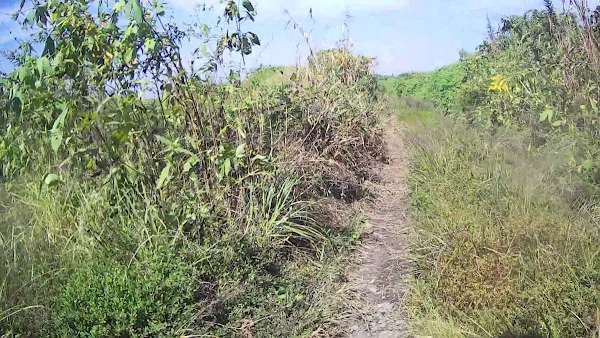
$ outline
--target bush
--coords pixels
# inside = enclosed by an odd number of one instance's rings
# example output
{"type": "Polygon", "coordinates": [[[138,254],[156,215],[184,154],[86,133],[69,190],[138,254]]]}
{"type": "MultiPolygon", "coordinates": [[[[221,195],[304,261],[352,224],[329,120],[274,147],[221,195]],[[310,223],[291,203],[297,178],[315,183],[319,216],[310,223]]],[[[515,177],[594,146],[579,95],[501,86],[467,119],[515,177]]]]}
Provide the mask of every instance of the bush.
{"type": "Polygon", "coordinates": [[[406,74],[399,76],[396,80],[395,91],[398,96],[403,97],[413,97],[432,102],[445,112],[454,112],[458,109],[456,105],[455,94],[465,77],[465,73],[462,63],[456,63],[428,73],[422,73],[406,74]]]}
{"type": "Polygon", "coordinates": [[[79,267],[69,276],[63,290],[59,291],[53,301],[50,325],[46,329],[44,335],[60,337],[86,335],[94,337],[119,336],[173,336],[180,335],[192,324],[194,316],[200,311],[201,301],[198,297],[199,283],[199,274],[195,267],[186,262],[186,258],[175,255],[176,248],[163,247],[141,255],[131,261],[122,263],[107,257],[98,257],[88,265],[79,267]]]}

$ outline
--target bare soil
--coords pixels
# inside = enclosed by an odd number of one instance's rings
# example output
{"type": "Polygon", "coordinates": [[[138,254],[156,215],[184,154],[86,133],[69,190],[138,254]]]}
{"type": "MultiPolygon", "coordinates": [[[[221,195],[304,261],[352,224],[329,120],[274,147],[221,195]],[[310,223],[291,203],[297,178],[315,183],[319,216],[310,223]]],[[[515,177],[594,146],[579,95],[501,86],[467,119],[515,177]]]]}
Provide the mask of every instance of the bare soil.
{"type": "Polygon", "coordinates": [[[410,233],[407,218],[408,203],[405,182],[405,155],[401,129],[393,122],[389,122],[386,128],[389,156],[389,162],[381,170],[381,181],[376,188],[378,195],[363,211],[372,225],[372,231],[363,241],[360,248],[361,262],[358,267],[350,276],[351,281],[355,284],[359,294],[360,305],[353,319],[344,324],[349,338],[377,337],[382,338],[410,337],[407,312],[404,303],[407,287],[407,278],[410,274],[410,265],[405,253],[410,233]]]}

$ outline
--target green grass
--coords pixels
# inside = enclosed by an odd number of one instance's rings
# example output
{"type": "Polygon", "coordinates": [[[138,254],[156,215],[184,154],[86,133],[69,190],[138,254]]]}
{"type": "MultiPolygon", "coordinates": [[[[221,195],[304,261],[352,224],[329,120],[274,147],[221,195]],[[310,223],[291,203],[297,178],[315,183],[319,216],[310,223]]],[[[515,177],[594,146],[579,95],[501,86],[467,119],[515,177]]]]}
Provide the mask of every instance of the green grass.
{"type": "MultiPolygon", "coordinates": [[[[586,184],[559,169],[565,159],[556,154],[565,153],[564,149],[542,148],[530,150],[527,133],[499,129],[493,133],[438,114],[433,124],[429,115],[417,130],[410,123],[407,138],[410,165],[408,178],[413,223],[417,234],[411,249],[415,264],[416,272],[410,303],[416,334],[428,336],[515,336],[529,334],[556,337],[589,337],[598,326],[597,312],[600,304],[600,289],[597,284],[600,277],[600,245],[596,214],[600,205],[586,201],[586,184]]],[[[406,120],[406,111],[401,111],[402,120],[406,120]]]]}
{"type": "MultiPolygon", "coordinates": [[[[206,334],[221,336],[239,335],[243,321],[253,322],[251,330],[256,337],[280,336],[305,337],[320,329],[332,332],[336,329],[336,321],[347,304],[353,300],[345,280],[345,269],[351,262],[351,250],[361,226],[358,214],[342,220],[341,229],[327,229],[325,243],[318,246],[318,255],[309,246],[300,251],[270,230],[267,222],[261,229],[250,224],[240,228],[239,220],[231,219],[209,233],[202,240],[169,231],[159,210],[149,205],[143,206],[132,191],[123,194],[122,199],[111,205],[108,198],[90,190],[79,181],[59,187],[60,193],[37,191],[34,184],[11,188],[20,195],[4,195],[0,220],[1,298],[0,329],[6,335],[27,333],[50,337],[76,336],[84,332],[94,337],[111,336],[206,334]],[[269,231],[270,237],[262,231],[269,231]]],[[[271,206],[280,210],[280,216],[245,216],[256,222],[271,220],[278,222],[292,216],[280,199],[271,206]]],[[[253,208],[267,207],[257,203],[253,208]]]]}
{"type": "Polygon", "coordinates": [[[246,80],[254,85],[261,85],[272,86],[288,84],[292,83],[291,79],[293,75],[297,71],[296,67],[288,66],[273,66],[269,67],[261,68],[255,70],[251,72],[246,80]]]}
{"type": "Polygon", "coordinates": [[[398,80],[398,78],[394,76],[378,76],[377,78],[377,82],[380,89],[385,93],[390,94],[394,94],[396,91],[396,87],[398,80]]]}
{"type": "Polygon", "coordinates": [[[442,109],[447,112],[452,112],[456,110],[455,101],[456,92],[465,77],[465,72],[462,63],[456,63],[431,72],[423,73],[409,73],[401,75],[397,77],[383,77],[379,79],[380,85],[384,88],[386,92],[394,94],[400,97],[411,97],[431,102],[442,109]]]}
{"type": "Polygon", "coordinates": [[[392,110],[396,112],[398,120],[415,131],[420,130],[431,124],[438,122],[438,113],[436,112],[435,105],[427,101],[421,99],[408,97],[391,97],[389,99],[392,110]]]}

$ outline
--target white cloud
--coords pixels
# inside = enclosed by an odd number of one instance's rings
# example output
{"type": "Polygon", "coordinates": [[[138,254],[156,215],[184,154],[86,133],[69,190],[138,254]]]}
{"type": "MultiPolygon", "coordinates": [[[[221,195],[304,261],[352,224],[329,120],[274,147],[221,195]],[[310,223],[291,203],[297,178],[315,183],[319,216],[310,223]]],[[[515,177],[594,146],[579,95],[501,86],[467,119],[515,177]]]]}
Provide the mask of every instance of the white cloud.
{"type": "MultiPolygon", "coordinates": [[[[260,16],[265,17],[272,15],[281,15],[286,10],[292,15],[307,15],[312,8],[314,16],[330,18],[334,18],[342,16],[347,13],[351,15],[356,15],[405,9],[410,0],[251,0],[257,11],[260,16]]],[[[198,4],[215,5],[219,5],[220,0],[171,0],[170,4],[189,11],[194,9],[198,4]]]]}
{"type": "Polygon", "coordinates": [[[293,15],[307,15],[312,8],[314,16],[333,18],[341,16],[347,13],[351,15],[357,15],[387,11],[392,11],[404,9],[408,5],[408,0],[314,0],[306,0],[302,1],[286,0],[281,1],[275,0],[256,0],[257,9],[276,14],[277,11],[281,12],[286,9],[293,15]]]}

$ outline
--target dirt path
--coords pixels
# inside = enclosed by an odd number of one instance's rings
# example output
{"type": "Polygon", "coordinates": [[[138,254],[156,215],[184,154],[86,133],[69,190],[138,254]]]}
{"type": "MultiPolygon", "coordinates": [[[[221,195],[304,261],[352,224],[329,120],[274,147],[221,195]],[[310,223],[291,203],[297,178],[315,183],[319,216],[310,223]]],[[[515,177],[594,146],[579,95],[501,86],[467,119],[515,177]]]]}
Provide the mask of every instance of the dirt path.
{"type": "Polygon", "coordinates": [[[406,310],[403,304],[406,288],[405,278],[409,275],[409,266],[408,261],[404,256],[410,230],[407,224],[407,199],[404,181],[405,163],[404,146],[402,142],[402,134],[396,123],[390,122],[386,129],[389,152],[389,163],[384,166],[381,173],[382,181],[378,187],[379,194],[374,202],[365,211],[372,225],[372,233],[367,236],[360,249],[362,261],[357,270],[349,277],[355,282],[361,298],[362,309],[359,309],[361,319],[349,324],[349,337],[356,338],[371,337],[390,338],[405,337],[409,336],[406,310]]]}

